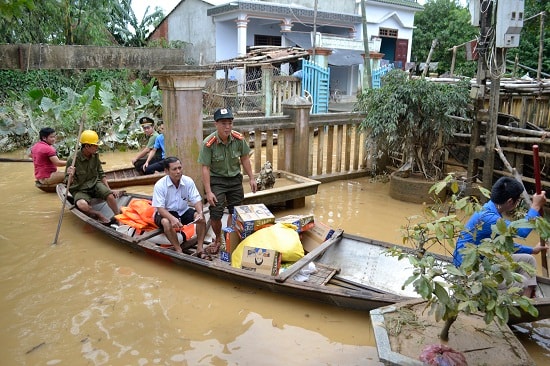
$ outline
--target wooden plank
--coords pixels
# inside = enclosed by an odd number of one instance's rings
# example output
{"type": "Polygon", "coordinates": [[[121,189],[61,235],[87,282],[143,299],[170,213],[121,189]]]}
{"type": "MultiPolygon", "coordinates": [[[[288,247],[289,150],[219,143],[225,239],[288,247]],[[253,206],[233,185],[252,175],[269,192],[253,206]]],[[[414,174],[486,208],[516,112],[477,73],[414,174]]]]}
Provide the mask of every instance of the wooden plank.
{"type": "Polygon", "coordinates": [[[329,174],[333,173],[333,160],[334,138],[334,126],[330,125],[328,129],[328,138],[326,156],[327,163],[326,164],[326,169],[325,174],[329,174]]]}
{"type": "Polygon", "coordinates": [[[342,171],[342,161],[343,141],[343,126],[338,124],[337,129],[337,135],[336,156],[336,172],[339,172],[338,173],[342,171]]]}
{"type": "Polygon", "coordinates": [[[275,278],[276,281],[280,283],[285,281],[297,273],[301,269],[319,256],[328,248],[337,242],[341,241],[343,230],[337,230],[330,239],[327,240],[319,246],[296,262],[290,267],[275,278]]]}
{"type": "Polygon", "coordinates": [[[262,148],[262,134],[260,130],[256,129],[255,128],[254,141],[254,148],[257,153],[255,156],[254,160],[255,166],[254,165],[255,172],[260,172],[260,171],[262,167],[262,158],[261,154],[262,148]]]}
{"type": "Polygon", "coordinates": [[[324,157],[325,135],[325,127],[319,127],[318,129],[317,142],[318,147],[317,156],[317,165],[316,174],[320,176],[323,172],[324,161],[324,157]]]}
{"type": "Polygon", "coordinates": [[[274,140],[273,138],[274,134],[273,130],[268,130],[266,133],[266,161],[267,161],[271,162],[273,167],[273,158],[274,140]]]}
{"type": "Polygon", "coordinates": [[[309,176],[313,175],[314,155],[314,138],[315,140],[314,132],[314,128],[310,128],[309,130],[308,139],[309,148],[308,149],[308,168],[307,172],[308,176],[309,176]]]}
{"type": "Polygon", "coordinates": [[[352,127],[350,124],[346,124],[345,127],[345,137],[346,135],[345,144],[345,158],[344,163],[345,171],[349,171],[350,169],[351,155],[351,143],[352,131],[352,127]]]}
{"type": "Polygon", "coordinates": [[[358,125],[353,126],[354,136],[353,157],[353,170],[357,171],[359,167],[360,153],[361,136],[358,125]]]}

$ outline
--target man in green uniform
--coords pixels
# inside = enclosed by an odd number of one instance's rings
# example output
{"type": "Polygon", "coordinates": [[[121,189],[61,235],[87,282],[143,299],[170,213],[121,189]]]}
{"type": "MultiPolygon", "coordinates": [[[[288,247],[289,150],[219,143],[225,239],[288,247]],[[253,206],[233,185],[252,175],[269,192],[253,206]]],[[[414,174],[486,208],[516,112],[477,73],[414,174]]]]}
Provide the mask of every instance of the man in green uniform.
{"type": "Polygon", "coordinates": [[[80,211],[104,224],[108,224],[113,221],[104,216],[101,212],[94,210],[90,204],[92,198],[99,198],[105,200],[115,216],[120,213],[115,196],[121,194],[118,191],[114,192],[110,190],[105,174],[102,168],[98,153],[98,148],[101,143],[96,132],[91,130],[84,130],[80,138],[81,148],[77,153],[74,166],[71,166],[72,158],[67,160],[67,167],[66,171],[68,182],[70,182],[69,190],[74,199],[75,204],[80,211]]]}
{"type": "MultiPolygon", "coordinates": [[[[138,154],[133,160],[132,158],[132,163],[136,169],[140,173],[144,173],[143,165],[146,161],[148,157],[149,152],[153,149],[155,142],[156,138],[159,134],[154,128],[154,122],[151,118],[144,116],[139,119],[139,122],[146,136],[148,136],[148,141],[145,147],[138,154]]],[[[161,151],[156,151],[155,155],[152,158],[149,163],[152,164],[162,160],[161,151]]]]}
{"type": "Polygon", "coordinates": [[[217,254],[221,243],[222,218],[224,207],[228,208],[230,215],[227,225],[230,225],[234,206],[241,205],[244,198],[244,191],[242,185],[241,163],[245,172],[249,177],[251,191],[255,194],[257,187],[249,157],[250,148],[242,133],[232,130],[233,122],[233,116],[231,110],[227,108],[222,108],[215,111],[214,116],[216,131],[205,138],[200,151],[198,161],[202,166],[202,179],[206,194],[206,198],[209,204],[210,216],[213,231],[215,235],[215,242],[206,249],[210,254],[217,254]]]}

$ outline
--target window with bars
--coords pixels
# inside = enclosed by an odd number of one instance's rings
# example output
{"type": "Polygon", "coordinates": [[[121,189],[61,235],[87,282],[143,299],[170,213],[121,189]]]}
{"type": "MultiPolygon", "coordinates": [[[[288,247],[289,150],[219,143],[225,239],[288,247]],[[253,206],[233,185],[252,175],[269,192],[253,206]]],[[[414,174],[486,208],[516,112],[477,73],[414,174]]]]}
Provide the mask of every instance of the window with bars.
{"type": "Polygon", "coordinates": [[[257,46],[281,46],[281,36],[260,35],[254,35],[254,45],[257,46]]]}
{"type": "Polygon", "coordinates": [[[379,36],[386,37],[394,38],[398,38],[398,31],[397,29],[383,28],[379,28],[379,36]]]}

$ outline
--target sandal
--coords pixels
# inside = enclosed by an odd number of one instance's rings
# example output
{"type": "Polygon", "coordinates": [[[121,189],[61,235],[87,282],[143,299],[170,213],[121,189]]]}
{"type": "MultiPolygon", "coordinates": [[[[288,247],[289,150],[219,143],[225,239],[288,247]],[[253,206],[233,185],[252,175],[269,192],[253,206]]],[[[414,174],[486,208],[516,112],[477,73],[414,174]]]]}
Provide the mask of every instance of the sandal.
{"type": "Polygon", "coordinates": [[[208,254],[203,251],[199,252],[196,252],[191,255],[199,258],[202,259],[204,259],[210,261],[212,261],[212,257],[208,254]]]}
{"type": "Polygon", "coordinates": [[[213,255],[217,255],[219,252],[221,246],[221,242],[214,242],[205,248],[205,250],[208,254],[213,255]]]}

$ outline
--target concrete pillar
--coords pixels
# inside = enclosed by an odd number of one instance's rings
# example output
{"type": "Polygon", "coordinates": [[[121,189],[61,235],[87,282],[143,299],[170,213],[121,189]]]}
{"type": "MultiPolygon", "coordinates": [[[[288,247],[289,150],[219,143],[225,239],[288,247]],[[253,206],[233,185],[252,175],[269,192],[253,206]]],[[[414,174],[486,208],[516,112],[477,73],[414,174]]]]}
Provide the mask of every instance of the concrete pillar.
{"type": "Polygon", "coordinates": [[[280,25],[281,29],[280,28],[281,33],[290,32],[292,31],[292,25],[293,27],[292,19],[290,18],[285,18],[281,21],[280,25]]]}
{"type": "Polygon", "coordinates": [[[197,66],[175,65],[177,66],[166,66],[161,69],[151,71],[150,75],[158,79],[159,86],[163,93],[163,116],[165,131],[165,145],[167,156],[177,156],[182,162],[184,174],[190,176],[195,182],[200,192],[204,192],[201,176],[201,167],[197,161],[203,138],[203,118],[202,109],[203,103],[202,92],[208,79],[213,77],[214,71],[208,68],[197,66]]]}
{"type": "Polygon", "coordinates": [[[273,99],[272,86],[273,70],[273,66],[269,64],[264,64],[261,66],[262,74],[262,92],[264,96],[263,102],[265,109],[265,117],[271,116],[273,99]]]}
{"type": "MultiPolygon", "coordinates": [[[[309,176],[310,147],[309,140],[309,126],[311,103],[305,98],[296,95],[283,102],[282,106],[284,115],[289,115],[291,119],[295,124],[294,134],[291,130],[285,130],[284,142],[285,156],[285,169],[295,174],[306,177],[309,176]]],[[[301,197],[286,202],[286,207],[291,208],[301,208],[305,206],[305,197],[301,197]]]]}
{"type": "Polygon", "coordinates": [[[247,35],[247,26],[248,20],[246,16],[244,15],[239,15],[238,19],[236,20],[237,28],[237,50],[238,56],[245,56],[246,54],[246,47],[247,41],[246,43],[247,35]]]}
{"type": "MultiPolygon", "coordinates": [[[[317,47],[315,49],[315,58],[311,61],[313,62],[317,65],[326,68],[328,68],[328,58],[332,53],[332,49],[317,47]]],[[[313,53],[313,49],[309,49],[308,54],[312,55],[313,53]]]]}
{"type": "Polygon", "coordinates": [[[288,115],[295,124],[295,128],[293,136],[285,136],[285,150],[290,156],[287,155],[285,159],[287,166],[285,170],[289,168],[292,173],[307,177],[309,169],[309,126],[311,103],[305,98],[298,96],[294,96],[282,103],[283,110],[283,114],[288,115]]]}
{"type": "MultiPolygon", "coordinates": [[[[246,55],[247,35],[247,29],[248,19],[246,15],[242,14],[235,20],[237,28],[237,56],[241,57],[246,55]]],[[[236,68],[235,73],[238,83],[239,88],[237,90],[238,93],[243,94],[247,91],[245,90],[246,78],[246,66],[243,68],[236,68]]]]}
{"type": "MultiPolygon", "coordinates": [[[[380,68],[381,60],[385,55],[385,54],[377,52],[371,51],[370,53],[369,51],[369,56],[371,64],[371,70],[376,70],[380,68]]],[[[361,91],[365,90],[363,84],[363,80],[364,64],[360,64],[362,65],[359,65],[358,84],[361,91]]],[[[361,54],[364,60],[365,55],[364,53],[361,54]]]]}

